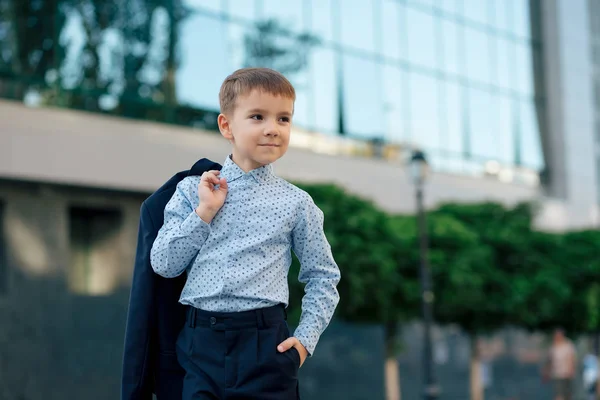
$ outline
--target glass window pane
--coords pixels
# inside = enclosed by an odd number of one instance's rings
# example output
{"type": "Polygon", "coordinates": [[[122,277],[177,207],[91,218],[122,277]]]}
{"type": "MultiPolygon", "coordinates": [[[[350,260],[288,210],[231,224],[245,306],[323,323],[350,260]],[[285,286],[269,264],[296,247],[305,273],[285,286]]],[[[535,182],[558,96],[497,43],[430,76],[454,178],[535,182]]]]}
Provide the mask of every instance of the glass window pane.
{"type": "Polygon", "coordinates": [[[383,48],[383,54],[388,57],[400,58],[401,46],[400,38],[401,34],[399,19],[400,18],[399,9],[400,6],[396,0],[383,0],[382,15],[383,48]]]}
{"type": "Polygon", "coordinates": [[[537,114],[532,101],[525,102],[520,102],[520,128],[519,132],[520,136],[520,142],[521,158],[523,165],[540,170],[544,167],[543,153],[542,152],[537,114]]]}
{"type": "Polygon", "coordinates": [[[436,5],[437,0],[413,0],[413,2],[421,4],[422,6],[426,6],[433,7],[436,5]]]}
{"type": "Polygon", "coordinates": [[[198,13],[190,16],[183,21],[180,26],[180,43],[182,55],[176,77],[176,90],[179,103],[215,110],[219,110],[218,95],[221,83],[232,70],[228,58],[228,48],[225,35],[221,34],[225,32],[224,22],[198,13]]]}
{"type": "Polygon", "coordinates": [[[440,122],[438,102],[438,80],[419,74],[409,74],[410,98],[410,113],[411,123],[410,142],[425,149],[429,149],[439,152],[442,146],[440,138],[440,122]]]}
{"type": "Polygon", "coordinates": [[[228,10],[227,10],[229,15],[235,18],[239,18],[244,20],[253,21],[262,20],[262,16],[257,15],[257,10],[255,0],[227,0],[228,10]]]}
{"type": "Polygon", "coordinates": [[[424,13],[420,11],[406,8],[406,18],[408,29],[408,50],[410,62],[423,66],[431,68],[435,68],[436,64],[436,47],[433,17],[429,14],[424,13]]]}
{"type": "Polygon", "coordinates": [[[445,11],[454,14],[458,15],[462,15],[463,13],[463,0],[440,0],[438,6],[439,7],[445,11]]]}
{"type": "Polygon", "coordinates": [[[385,137],[388,142],[393,142],[398,143],[406,140],[407,136],[406,127],[407,125],[405,120],[407,115],[405,108],[405,98],[406,77],[404,71],[396,67],[386,65],[384,68],[383,79],[384,97],[385,129],[386,135],[385,137]]]}
{"type": "Polygon", "coordinates": [[[466,50],[467,58],[467,67],[468,79],[479,81],[485,83],[491,83],[491,64],[490,45],[487,34],[481,32],[470,28],[465,28],[466,32],[467,46],[466,50]]]}
{"type": "Polygon", "coordinates": [[[294,87],[296,94],[296,99],[294,107],[293,125],[307,129],[312,126],[312,119],[310,113],[309,101],[312,88],[309,81],[310,77],[308,71],[308,66],[294,73],[285,74],[294,87]]]}
{"type": "Polygon", "coordinates": [[[458,84],[449,81],[445,83],[445,105],[444,109],[445,113],[444,119],[446,123],[443,129],[446,133],[444,136],[444,149],[454,158],[458,158],[462,156],[465,151],[464,145],[463,102],[462,103],[463,96],[462,92],[463,88],[458,84]]]}
{"type": "Polygon", "coordinates": [[[374,51],[374,8],[371,1],[357,0],[345,0],[344,5],[339,8],[342,38],[342,42],[345,46],[357,48],[369,51],[374,51]]]}
{"type": "Polygon", "coordinates": [[[184,0],[183,6],[192,10],[206,10],[214,12],[222,12],[222,0],[184,0]]]}
{"type": "Polygon", "coordinates": [[[496,72],[497,80],[496,84],[501,87],[507,89],[512,87],[512,73],[514,66],[514,55],[510,53],[514,50],[514,43],[503,38],[498,37],[496,41],[496,72]]]}
{"type": "Polygon", "coordinates": [[[498,29],[507,32],[512,32],[513,21],[512,14],[513,2],[504,0],[493,0],[492,5],[494,8],[494,13],[495,25],[498,29]]]}
{"type": "Polygon", "coordinates": [[[533,82],[533,64],[531,47],[527,44],[523,43],[516,43],[515,46],[516,55],[515,59],[516,79],[516,88],[523,94],[531,95],[534,93],[533,82]]]}
{"type": "Polygon", "coordinates": [[[249,26],[233,23],[228,23],[226,28],[227,36],[227,47],[229,63],[231,71],[247,66],[247,51],[245,43],[248,36],[253,34],[255,30],[250,28],[249,26]]]}
{"type": "Polygon", "coordinates": [[[513,32],[517,35],[521,37],[531,37],[530,26],[530,17],[529,0],[513,0],[513,17],[513,32]]]}
{"type": "Polygon", "coordinates": [[[444,51],[442,68],[447,72],[453,74],[460,74],[460,65],[458,41],[459,27],[455,22],[443,20],[442,25],[443,35],[443,53],[444,51]]]}
{"type": "Polygon", "coordinates": [[[469,116],[470,124],[469,129],[470,151],[473,156],[482,158],[496,159],[498,144],[490,123],[490,115],[492,108],[491,97],[488,92],[475,89],[469,89],[469,116]]]}
{"type": "Polygon", "coordinates": [[[344,105],[343,114],[346,131],[351,135],[365,138],[382,137],[384,131],[380,82],[377,78],[381,73],[380,65],[370,60],[349,55],[344,56],[343,75],[343,83],[344,105]]]}
{"type": "Polygon", "coordinates": [[[312,52],[311,61],[311,73],[313,81],[312,88],[312,102],[310,105],[314,118],[312,125],[318,130],[322,132],[331,133],[338,131],[339,110],[338,89],[341,79],[336,72],[337,61],[335,53],[332,50],[323,48],[317,48],[312,52]]]}
{"type": "Polygon", "coordinates": [[[262,19],[270,20],[272,19],[278,21],[279,24],[289,30],[300,31],[304,30],[306,25],[304,20],[303,7],[303,1],[297,1],[287,2],[283,8],[280,0],[262,0],[262,19]]]}
{"type": "Polygon", "coordinates": [[[466,18],[472,21],[484,24],[489,24],[489,15],[490,15],[488,6],[490,2],[487,0],[464,0],[464,13],[466,18]]]}
{"type": "Polygon", "coordinates": [[[515,161],[515,147],[514,120],[512,110],[512,99],[505,96],[494,96],[492,106],[497,112],[493,113],[491,125],[497,127],[495,134],[497,138],[496,142],[498,145],[497,160],[501,163],[510,165],[514,165],[515,161]]]}
{"type": "MultiPolygon", "coordinates": [[[[329,41],[333,40],[333,30],[334,24],[333,19],[332,0],[312,0],[311,17],[311,22],[312,20],[310,31],[322,41],[329,41]]],[[[309,1],[311,0],[304,0],[309,1]]]]}

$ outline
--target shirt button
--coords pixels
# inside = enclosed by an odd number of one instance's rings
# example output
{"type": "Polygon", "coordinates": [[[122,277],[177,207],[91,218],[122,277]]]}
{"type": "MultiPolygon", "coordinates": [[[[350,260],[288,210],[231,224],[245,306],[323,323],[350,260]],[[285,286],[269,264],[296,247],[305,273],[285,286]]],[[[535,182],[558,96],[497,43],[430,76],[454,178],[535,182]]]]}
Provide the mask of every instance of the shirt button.
{"type": "Polygon", "coordinates": [[[216,319],[215,317],[211,317],[210,320],[211,325],[215,325],[216,323],[216,319]]]}

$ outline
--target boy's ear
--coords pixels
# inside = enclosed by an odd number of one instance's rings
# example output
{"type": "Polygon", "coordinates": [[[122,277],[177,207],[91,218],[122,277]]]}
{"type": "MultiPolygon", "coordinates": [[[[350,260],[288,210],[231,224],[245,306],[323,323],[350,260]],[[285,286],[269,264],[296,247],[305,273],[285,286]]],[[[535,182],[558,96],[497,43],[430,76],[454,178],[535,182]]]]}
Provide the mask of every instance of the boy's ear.
{"type": "Polygon", "coordinates": [[[233,140],[233,136],[231,130],[231,129],[227,115],[220,113],[217,120],[219,129],[223,137],[230,141],[233,140]]]}

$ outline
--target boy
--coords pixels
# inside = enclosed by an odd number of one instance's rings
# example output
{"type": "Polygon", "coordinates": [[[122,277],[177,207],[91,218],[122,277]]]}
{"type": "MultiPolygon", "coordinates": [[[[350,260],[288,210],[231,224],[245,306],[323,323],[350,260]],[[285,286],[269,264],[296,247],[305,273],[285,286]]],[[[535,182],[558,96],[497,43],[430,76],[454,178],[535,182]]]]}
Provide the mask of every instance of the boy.
{"type": "Polygon", "coordinates": [[[308,194],[275,175],[271,164],[284,155],[288,147],[295,99],[295,90],[289,81],[278,72],[263,67],[237,70],[223,81],[219,96],[221,111],[218,120],[220,132],[232,144],[232,153],[226,158],[221,171],[208,171],[200,177],[189,177],[181,181],[165,209],[165,219],[151,250],[151,263],[155,272],[165,277],[175,277],[187,270],[187,281],[179,301],[189,306],[186,326],[182,329],[177,342],[177,358],[186,372],[182,399],[240,399],[273,400],[298,398],[297,370],[313,352],[319,338],[329,323],[339,300],[337,289],[340,274],[323,231],[323,215],[308,194]],[[294,251],[301,262],[300,281],[306,283],[300,323],[294,336],[290,336],[285,315],[289,294],[287,275],[292,260],[290,250],[294,251]]]}

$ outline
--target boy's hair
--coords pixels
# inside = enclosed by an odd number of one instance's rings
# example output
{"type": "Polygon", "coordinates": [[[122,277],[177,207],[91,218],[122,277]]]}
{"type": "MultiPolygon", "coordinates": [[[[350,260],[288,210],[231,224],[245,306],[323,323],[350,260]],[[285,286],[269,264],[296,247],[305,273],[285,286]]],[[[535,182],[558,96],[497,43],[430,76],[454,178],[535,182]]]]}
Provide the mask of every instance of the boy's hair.
{"type": "Polygon", "coordinates": [[[295,90],[293,86],[285,76],[274,70],[266,68],[243,68],[236,71],[227,77],[222,84],[220,90],[219,97],[221,113],[229,113],[233,112],[237,98],[240,96],[249,94],[252,90],[256,89],[272,95],[286,97],[295,101],[296,97],[295,90]]]}

